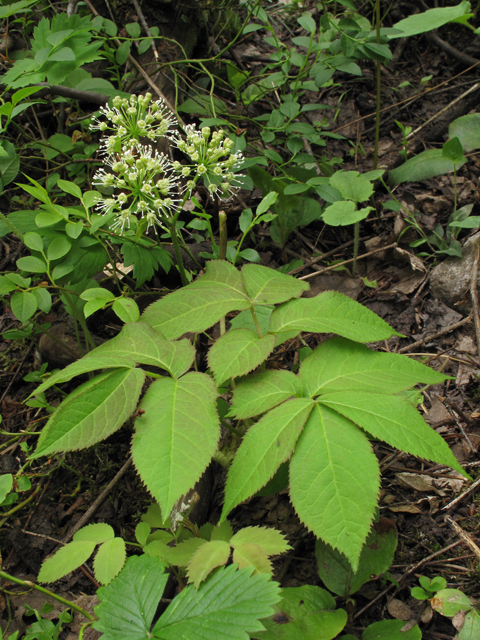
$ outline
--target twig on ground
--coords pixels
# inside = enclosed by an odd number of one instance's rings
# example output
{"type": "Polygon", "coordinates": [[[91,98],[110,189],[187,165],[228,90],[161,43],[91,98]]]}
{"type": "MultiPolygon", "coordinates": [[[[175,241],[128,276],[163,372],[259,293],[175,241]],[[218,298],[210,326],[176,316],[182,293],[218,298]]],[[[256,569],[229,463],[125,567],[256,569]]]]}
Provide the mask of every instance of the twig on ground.
{"type": "Polygon", "coordinates": [[[476,555],[479,560],[480,558],[480,548],[476,544],[471,536],[460,527],[450,516],[446,516],[445,521],[453,528],[457,535],[462,539],[459,541],[465,543],[476,555]]]}
{"type": "Polygon", "coordinates": [[[62,544],[67,544],[76,532],[85,525],[106,498],[116,484],[126,472],[132,463],[132,458],[130,457],[107,486],[105,488],[85,513],[69,532],[65,536],[62,541],[62,544]]]}
{"type": "Polygon", "coordinates": [[[477,356],[480,357],[480,319],[479,312],[478,289],[477,283],[478,279],[480,255],[480,238],[477,243],[472,271],[472,276],[470,286],[470,294],[472,302],[472,313],[474,322],[477,347],[477,356]]]}
{"type": "Polygon", "coordinates": [[[473,482],[470,486],[470,487],[441,509],[442,511],[447,510],[451,508],[461,501],[461,500],[474,490],[474,489],[480,485],[480,478],[473,482]]]}
{"type": "Polygon", "coordinates": [[[12,377],[7,387],[3,393],[0,399],[0,406],[3,401],[8,393],[13,383],[16,379],[27,357],[36,344],[32,343],[24,355],[20,363],[12,377]]]}
{"type": "MultiPolygon", "coordinates": [[[[354,262],[355,258],[353,258],[348,260],[335,264],[320,270],[299,278],[299,280],[305,280],[316,276],[337,268],[344,265],[354,262]]],[[[391,244],[371,251],[356,258],[357,262],[358,261],[365,258],[377,253],[396,247],[397,243],[396,242],[391,244]]],[[[324,259],[324,255],[321,259],[324,259]]],[[[288,273],[291,274],[291,272],[288,273]]]]}
{"type": "Polygon", "coordinates": [[[460,51],[439,37],[436,31],[432,31],[425,34],[426,38],[432,43],[442,50],[450,56],[454,58],[466,66],[471,66],[479,63],[480,61],[473,57],[460,51]]]}
{"type": "Polygon", "coordinates": [[[426,341],[434,340],[453,331],[458,328],[471,321],[472,319],[472,312],[467,317],[456,323],[434,334],[428,335],[417,341],[398,350],[397,353],[404,353],[419,346],[424,345],[426,341]]]}
{"type": "Polygon", "coordinates": [[[139,19],[142,26],[146,34],[151,40],[151,46],[155,59],[158,64],[159,58],[158,52],[156,48],[155,40],[150,31],[147,23],[138,1],[139,0],[132,0],[139,19]]]}

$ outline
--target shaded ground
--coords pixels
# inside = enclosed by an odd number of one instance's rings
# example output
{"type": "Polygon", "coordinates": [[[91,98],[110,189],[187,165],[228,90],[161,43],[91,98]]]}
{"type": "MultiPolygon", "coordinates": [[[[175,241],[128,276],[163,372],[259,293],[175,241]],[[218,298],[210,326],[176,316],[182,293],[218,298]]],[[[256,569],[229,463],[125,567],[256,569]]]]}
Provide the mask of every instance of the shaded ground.
{"type": "MultiPolygon", "coordinates": [[[[366,286],[360,277],[352,277],[348,270],[329,270],[309,278],[313,295],[332,288],[347,294],[372,309],[405,336],[376,347],[424,356],[424,362],[452,376],[448,383],[428,388],[422,408],[426,421],[442,435],[475,481],[480,465],[477,452],[480,442],[478,373],[479,363],[473,320],[451,330],[447,330],[467,316],[431,296],[428,271],[438,259],[434,256],[413,263],[406,253],[415,233],[401,236],[402,253],[392,248],[359,261],[358,276],[377,283],[375,288],[366,286]],[[420,340],[424,342],[409,350],[408,346],[420,340]]],[[[410,588],[418,583],[418,575],[443,575],[450,585],[475,598],[480,598],[478,558],[461,540],[444,517],[448,514],[474,540],[480,529],[480,503],[475,490],[457,504],[448,505],[467,486],[447,469],[426,463],[378,443],[374,445],[383,473],[379,507],[381,516],[394,522],[398,535],[398,548],[391,574],[399,586],[381,579],[372,580],[348,601],[338,598],[336,603],[350,611],[353,631],[359,632],[370,623],[392,616],[419,622],[424,605],[409,597],[410,588]],[[401,609],[398,600],[410,607],[401,609]]],[[[32,489],[22,494],[20,500],[32,500],[0,521],[0,543],[3,555],[3,569],[25,579],[36,580],[41,563],[75,525],[118,472],[129,456],[131,424],[96,447],[31,467],[32,489]]],[[[405,48],[400,40],[395,62],[382,73],[382,104],[385,109],[380,130],[380,166],[391,168],[401,161],[398,152],[401,139],[393,120],[417,128],[478,81],[478,70],[471,70],[426,38],[417,38],[405,48]],[[399,101],[418,96],[415,102],[398,106],[399,101]],[[408,81],[411,85],[400,91],[397,85],[408,81]],[[428,83],[420,84],[425,76],[432,76],[428,83]]],[[[26,408],[23,402],[36,385],[22,379],[40,366],[39,346],[26,340],[5,340],[0,346],[2,432],[0,442],[0,473],[18,473],[35,441],[33,436],[16,435],[41,429],[45,415],[42,409],[26,408]]],[[[342,85],[304,99],[332,104],[331,130],[343,134],[347,139],[329,141],[328,154],[344,158],[343,169],[365,171],[372,169],[374,92],[373,65],[364,63],[362,77],[341,76],[342,85]]],[[[322,585],[316,567],[314,537],[300,524],[286,492],[254,499],[236,508],[230,518],[235,529],[251,525],[275,526],[287,536],[293,549],[275,562],[275,577],[283,586],[322,585]]],[[[134,540],[134,527],[151,500],[131,466],[108,492],[88,522],[107,522],[127,540],[134,540]]],[[[445,224],[453,207],[453,184],[448,176],[399,187],[395,195],[422,214],[420,222],[427,231],[437,223],[445,224]]],[[[291,235],[286,248],[288,259],[302,258],[307,263],[316,252],[331,253],[329,260],[349,260],[352,256],[351,229],[327,227],[318,222],[291,235]]],[[[378,215],[361,224],[361,254],[395,243],[403,224],[401,217],[382,208],[382,202],[390,197],[380,189],[376,193],[378,215]]],[[[449,122],[478,103],[478,91],[462,100],[416,136],[411,148],[440,147],[445,140],[449,122]]],[[[477,215],[479,160],[474,154],[459,172],[459,206],[475,203],[473,215],[477,215]]],[[[75,572],[52,587],[60,594],[94,594],[97,585],[87,569],[75,572]]],[[[251,246],[261,252],[262,264],[273,267],[284,265],[285,257],[280,248],[270,241],[267,231],[260,230],[251,246]]],[[[213,484],[202,519],[215,522],[219,515],[224,477],[220,467],[212,466],[213,484]]],[[[234,50],[248,68],[254,71],[253,51],[260,58],[271,52],[256,32],[234,50]]],[[[299,341],[291,341],[278,348],[271,357],[276,368],[289,368],[298,362],[299,341]]],[[[455,630],[449,621],[436,616],[421,626],[426,639],[452,638],[455,630]]],[[[1,268],[10,270],[25,249],[10,235],[2,239],[1,268]]],[[[20,600],[0,600],[4,621],[11,615],[20,630],[27,620],[20,600]]],[[[109,315],[96,313],[94,332],[106,339],[119,329],[109,315]]],[[[469,44],[461,25],[454,25],[441,35],[457,47],[469,44]]],[[[19,327],[9,309],[4,309],[0,321],[1,332],[19,327]]],[[[176,285],[159,274],[150,284],[152,289],[176,285]]],[[[302,269],[302,277],[329,267],[327,261],[302,269]]],[[[262,197],[259,191],[240,193],[250,206],[262,197]]],[[[231,220],[242,210],[238,202],[232,198],[228,212],[231,220]]],[[[316,347],[319,336],[312,334],[303,336],[309,346],[316,347]]],[[[41,608],[31,594],[27,604],[41,608]]],[[[232,224],[231,234],[234,239],[239,231],[232,224]]],[[[48,320],[52,322],[58,319],[53,311],[48,320]]]]}

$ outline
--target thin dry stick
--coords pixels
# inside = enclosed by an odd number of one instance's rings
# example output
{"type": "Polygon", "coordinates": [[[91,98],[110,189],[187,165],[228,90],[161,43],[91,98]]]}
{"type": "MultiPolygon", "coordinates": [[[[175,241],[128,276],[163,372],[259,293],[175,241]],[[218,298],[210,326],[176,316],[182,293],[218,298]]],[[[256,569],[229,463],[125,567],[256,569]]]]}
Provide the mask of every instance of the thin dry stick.
{"type": "Polygon", "coordinates": [[[454,530],[461,539],[475,554],[479,560],[480,558],[480,548],[476,544],[471,536],[460,527],[450,516],[446,516],[445,520],[454,530]]]}
{"type": "MultiPolygon", "coordinates": [[[[409,575],[418,569],[419,567],[433,559],[435,557],[444,553],[461,544],[462,542],[461,540],[451,544],[444,548],[428,556],[412,566],[407,571],[401,578],[402,581],[409,575]]],[[[354,621],[367,610],[376,602],[386,594],[386,593],[395,585],[391,584],[384,590],[368,603],[359,611],[353,616],[354,621]]],[[[399,590],[398,588],[395,593],[399,590]]]]}
{"type": "Polygon", "coordinates": [[[144,30],[146,34],[151,40],[151,47],[153,51],[155,59],[158,64],[159,58],[154,39],[150,31],[147,23],[143,13],[139,4],[137,0],[133,0],[133,3],[138,16],[144,30]]]}
{"type": "Polygon", "coordinates": [[[473,482],[470,486],[470,487],[441,509],[442,510],[447,510],[453,507],[454,506],[470,493],[478,486],[480,485],[480,478],[473,482]]]}
{"type": "Polygon", "coordinates": [[[32,343],[24,355],[18,367],[12,377],[7,387],[3,393],[0,399],[0,404],[2,403],[9,391],[13,383],[17,377],[27,357],[28,356],[35,345],[32,343]]]}
{"type": "Polygon", "coordinates": [[[406,141],[414,136],[425,127],[440,116],[447,111],[453,106],[462,100],[468,95],[480,87],[480,83],[477,83],[469,89],[446,106],[425,122],[419,127],[406,136],[406,141]]]}
{"type": "MultiPolygon", "coordinates": [[[[337,253],[350,246],[354,243],[354,240],[351,240],[343,244],[328,252],[318,256],[312,259],[303,265],[294,269],[289,271],[287,275],[294,275],[319,262],[337,253]]],[[[367,239],[369,238],[361,238],[361,242],[367,239]]]]}
{"type": "MultiPolygon", "coordinates": [[[[332,265],[329,267],[320,270],[299,278],[299,280],[305,280],[324,273],[350,263],[356,259],[354,258],[332,265]]],[[[396,242],[391,244],[384,247],[378,248],[367,253],[357,257],[356,260],[358,261],[365,258],[377,253],[396,247],[397,243],[396,242]]]]}
{"type": "Polygon", "coordinates": [[[474,322],[477,346],[477,356],[480,357],[480,321],[479,312],[478,289],[477,283],[480,257],[480,237],[477,243],[471,281],[470,284],[470,294],[472,302],[472,313],[474,322]]]}
{"type": "Polygon", "coordinates": [[[411,344],[399,349],[397,353],[404,353],[419,346],[424,345],[427,340],[429,341],[434,340],[453,331],[467,323],[472,320],[472,312],[467,317],[456,323],[434,334],[425,337],[411,344]]]}
{"type": "Polygon", "coordinates": [[[108,495],[116,484],[126,472],[133,462],[131,456],[125,463],[112,480],[97,498],[85,513],[69,532],[65,536],[60,544],[67,544],[76,532],[85,525],[108,495]]]}

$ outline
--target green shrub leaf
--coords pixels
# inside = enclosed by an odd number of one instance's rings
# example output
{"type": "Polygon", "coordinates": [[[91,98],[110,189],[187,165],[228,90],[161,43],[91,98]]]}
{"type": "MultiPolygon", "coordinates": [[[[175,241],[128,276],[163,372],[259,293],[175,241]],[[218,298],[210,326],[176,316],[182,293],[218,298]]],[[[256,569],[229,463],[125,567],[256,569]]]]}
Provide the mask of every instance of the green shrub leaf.
{"type": "Polygon", "coordinates": [[[135,409],[141,392],[145,376],[144,372],[139,369],[122,369],[108,372],[99,375],[80,386],[64,400],[52,415],[41,433],[34,458],[56,452],[82,449],[90,446],[106,438],[121,427],[135,409]]]}
{"type": "Polygon", "coordinates": [[[157,380],[150,386],[139,407],[146,413],[137,418],[135,424],[136,432],[133,439],[132,452],[134,463],[147,487],[159,504],[163,514],[169,514],[175,502],[194,485],[209,463],[217,445],[219,437],[219,424],[216,412],[216,398],[218,394],[214,382],[208,375],[192,372],[177,380],[165,378],[157,380]]]}
{"type": "Polygon", "coordinates": [[[206,542],[197,548],[188,565],[187,575],[190,583],[191,581],[197,590],[200,585],[213,570],[218,567],[226,564],[230,555],[230,546],[227,541],[219,540],[214,540],[209,542],[206,542]]]}
{"type": "Polygon", "coordinates": [[[342,338],[334,338],[324,342],[309,356],[302,362],[298,377],[304,386],[306,395],[314,397],[322,393],[361,390],[369,391],[373,389],[378,393],[396,393],[420,383],[430,384],[439,384],[448,377],[406,356],[396,354],[373,351],[365,346],[342,338]]]}
{"type": "Polygon", "coordinates": [[[180,543],[175,547],[167,547],[168,551],[167,554],[168,562],[176,566],[185,567],[189,564],[194,554],[198,548],[206,542],[203,538],[191,538],[180,543]]]}
{"type": "Polygon", "coordinates": [[[474,150],[480,148],[480,113],[472,113],[458,118],[449,124],[449,138],[458,137],[465,152],[469,152],[474,150]]]}
{"type": "Polygon", "coordinates": [[[33,256],[25,256],[27,257],[19,258],[16,262],[18,269],[29,272],[34,273],[45,273],[47,268],[45,262],[41,259],[37,258],[33,256]]]}
{"type": "Polygon", "coordinates": [[[275,408],[267,414],[258,422],[249,428],[239,448],[228,473],[225,491],[225,500],[222,516],[222,520],[238,504],[253,495],[267,483],[281,464],[290,458],[296,442],[314,404],[311,400],[304,398],[297,398],[275,408]]]}
{"type": "MultiPolygon", "coordinates": [[[[417,182],[448,173],[454,170],[454,164],[450,159],[446,158],[442,155],[442,149],[432,149],[423,152],[409,159],[402,165],[390,171],[388,177],[389,183],[393,186],[405,182],[417,182]]],[[[466,158],[455,165],[457,170],[466,163],[466,158]]]]}
{"type": "Polygon", "coordinates": [[[276,336],[269,334],[260,339],[254,332],[247,329],[237,329],[230,331],[219,338],[211,348],[208,355],[208,363],[214,374],[216,383],[219,387],[225,380],[239,376],[245,375],[260,365],[275,348],[276,336]]]}
{"type": "Polygon", "coordinates": [[[233,562],[237,564],[240,569],[247,567],[254,567],[254,574],[259,573],[272,574],[273,571],[271,563],[266,552],[259,546],[253,543],[244,543],[235,547],[233,553],[233,562]]]}
{"type": "Polygon", "coordinates": [[[38,581],[42,583],[49,583],[54,582],[76,569],[86,562],[93,552],[96,546],[94,542],[84,541],[76,541],[68,544],[61,548],[50,558],[44,561],[38,576],[38,581]]]}
{"type": "Polygon", "coordinates": [[[290,371],[282,370],[269,370],[252,375],[238,383],[234,389],[232,405],[227,416],[233,416],[239,419],[247,419],[266,412],[291,397],[303,395],[303,387],[298,377],[290,371]]]}
{"type": "Polygon", "coordinates": [[[264,305],[277,304],[291,299],[300,297],[303,292],[309,289],[309,284],[260,265],[244,265],[242,272],[246,290],[253,304],[259,304],[264,305]]]}
{"type": "Polygon", "coordinates": [[[126,555],[126,550],[125,541],[121,538],[115,537],[101,544],[94,561],[94,571],[96,579],[104,585],[108,584],[119,574],[125,563],[126,555]]]}
{"type": "Polygon", "coordinates": [[[98,631],[102,633],[102,640],[146,640],[151,637],[150,628],[160,599],[167,582],[168,576],[165,572],[165,565],[158,562],[158,559],[144,555],[140,556],[131,556],[127,561],[124,568],[116,578],[106,587],[101,587],[97,592],[100,604],[95,608],[95,612],[99,619],[92,626],[98,631]]]}
{"type": "Polygon", "coordinates": [[[422,634],[418,625],[416,625],[406,631],[401,631],[405,625],[405,622],[401,620],[384,620],[369,625],[362,634],[362,640],[422,640],[422,634]]]}
{"type": "Polygon", "coordinates": [[[224,569],[218,569],[197,592],[193,586],[188,586],[177,596],[157,622],[153,630],[155,638],[166,640],[198,640],[204,638],[210,640],[247,640],[253,633],[265,629],[259,620],[273,614],[272,606],[280,600],[279,585],[266,574],[252,575],[252,568],[237,570],[235,564],[224,569]]]}
{"type": "Polygon", "coordinates": [[[271,317],[270,330],[275,333],[294,330],[300,331],[310,331],[320,333],[334,333],[355,341],[364,343],[388,339],[394,335],[400,335],[384,321],[371,311],[343,294],[333,291],[327,291],[313,298],[288,301],[276,308],[271,317]]]}
{"type": "Polygon", "coordinates": [[[129,298],[121,297],[123,298],[116,299],[112,306],[113,310],[120,319],[121,320],[126,323],[135,322],[139,319],[140,313],[137,303],[133,299],[129,298]]]}
{"type": "Polygon", "coordinates": [[[367,178],[356,171],[350,171],[338,170],[330,177],[330,185],[339,191],[345,200],[350,200],[356,203],[367,201],[373,193],[374,188],[372,182],[367,178]]]}
{"type": "Polygon", "coordinates": [[[37,299],[33,293],[24,291],[17,291],[12,295],[10,303],[11,303],[11,310],[20,322],[25,323],[35,312],[37,308],[37,299]]]}
{"type": "Polygon", "coordinates": [[[112,527],[105,523],[99,523],[95,524],[92,524],[82,528],[74,534],[73,541],[84,541],[91,542],[98,544],[105,542],[107,540],[113,539],[115,535],[112,527]]]}
{"type": "Polygon", "coordinates": [[[354,569],[358,568],[360,552],[369,530],[376,505],[379,487],[379,470],[377,460],[366,437],[348,420],[328,408],[318,405],[313,410],[298,441],[290,463],[290,494],[292,502],[300,518],[316,535],[347,556],[354,569]]]}
{"type": "Polygon", "coordinates": [[[231,538],[229,542],[231,546],[235,548],[246,543],[251,543],[257,545],[263,549],[268,556],[281,554],[291,548],[284,536],[278,530],[259,526],[255,527],[249,526],[241,529],[231,538]]]}
{"type": "Polygon", "coordinates": [[[153,329],[147,322],[136,322],[125,325],[116,337],[93,350],[87,357],[105,356],[103,355],[121,353],[123,357],[128,357],[140,364],[155,366],[165,370],[176,378],[186,373],[192,364],[195,356],[195,349],[189,340],[185,339],[175,342],[167,340],[153,329]]]}
{"type": "Polygon", "coordinates": [[[402,31],[394,35],[390,35],[390,39],[397,38],[403,38],[431,31],[438,28],[451,21],[455,21],[463,17],[469,17],[471,6],[467,0],[462,0],[461,3],[455,6],[430,9],[424,12],[412,15],[394,24],[393,28],[402,31]]]}
{"type": "Polygon", "coordinates": [[[345,416],[374,436],[405,452],[446,465],[458,471],[465,476],[467,475],[441,436],[428,425],[424,421],[421,416],[411,403],[404,397],[398,396],[389,396],[365,391],[361,392],[346,390],[340,393],[325,394],[318,398],[318,402],[331,408],[345,416]]]}

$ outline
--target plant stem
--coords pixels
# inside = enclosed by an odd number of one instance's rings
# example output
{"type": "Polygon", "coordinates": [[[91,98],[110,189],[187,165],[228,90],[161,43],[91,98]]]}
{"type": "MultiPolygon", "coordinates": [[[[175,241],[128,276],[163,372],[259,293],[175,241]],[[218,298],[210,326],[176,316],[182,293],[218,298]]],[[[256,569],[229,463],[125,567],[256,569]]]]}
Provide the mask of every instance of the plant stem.
{"type": "Polygon", "coordinates": [[[9,516],[22,509],[26,505],[33,500],[33,499],[39,492],[41,488],[41,484],[38,484],[37,486],[30,496],[25,500],[14,507],[9,511],[4,514],[3,513],[4,517],[0,521],[0,528],[2,527],[9,517],[9,516]]]}
{"type": "MultiPolygon", "coordinates": [[[[376,62],[376,112],[375,137],[373,167],[374,171],[377,168],[378,158],[379,136],[380,120],[381,93],[381,64],[378,59],[376,62]]],[[[375,10],[376,16],[376,36],[377,44],[380,44],[380,0],[376,0],[375,10]]],[[[354,263],[354,273],[355,271],[355,261],[354,263]]]]}
{"type": "Polygon", "coordinates": [[[355,276],[356,270],[356,262],[358,254],[359,238],[359,222],[357,221],[354,225],[354,254],[352,271],[352,275],[355,276]]]}
{"type": "MultiPolygon", "coordinates": [[[[226,260],[227,244],[227,216],[225,211],[219,211],[219,247],[220,251],[219,256],[220,260],[226,260]]],[[[222,316],[219,323],[220,335],[224,335],[226,331],[226,327],[225,316],[222,316]]]]}
{"type": "Polygon", "coordinates": [[[0,578],[30,589],[32,588],[55,599],[68,607],[77,611],[91,621],[96,621],[96,618],[86,611],[74,603],[44,588],[29,581],[19,579],[12,576],[3,571],[0,570],[0,578]]]}
{"type": "Polygon", "coordinates": [[[262,334],[258,321],[253,305],[250,308],[251,314],[257,331],[259,338],[263,338],[262,334]]]}
{"type": "Polygon", "coordinates": [[[178,239],[176,231],[176,217],[175,217],[171,226],[170,227],[170,233],[174,250],[178,268],[180,273],[182,284],[184,286],[188,285],[188,279],[187,279],[180,250],[178,239]]]}

